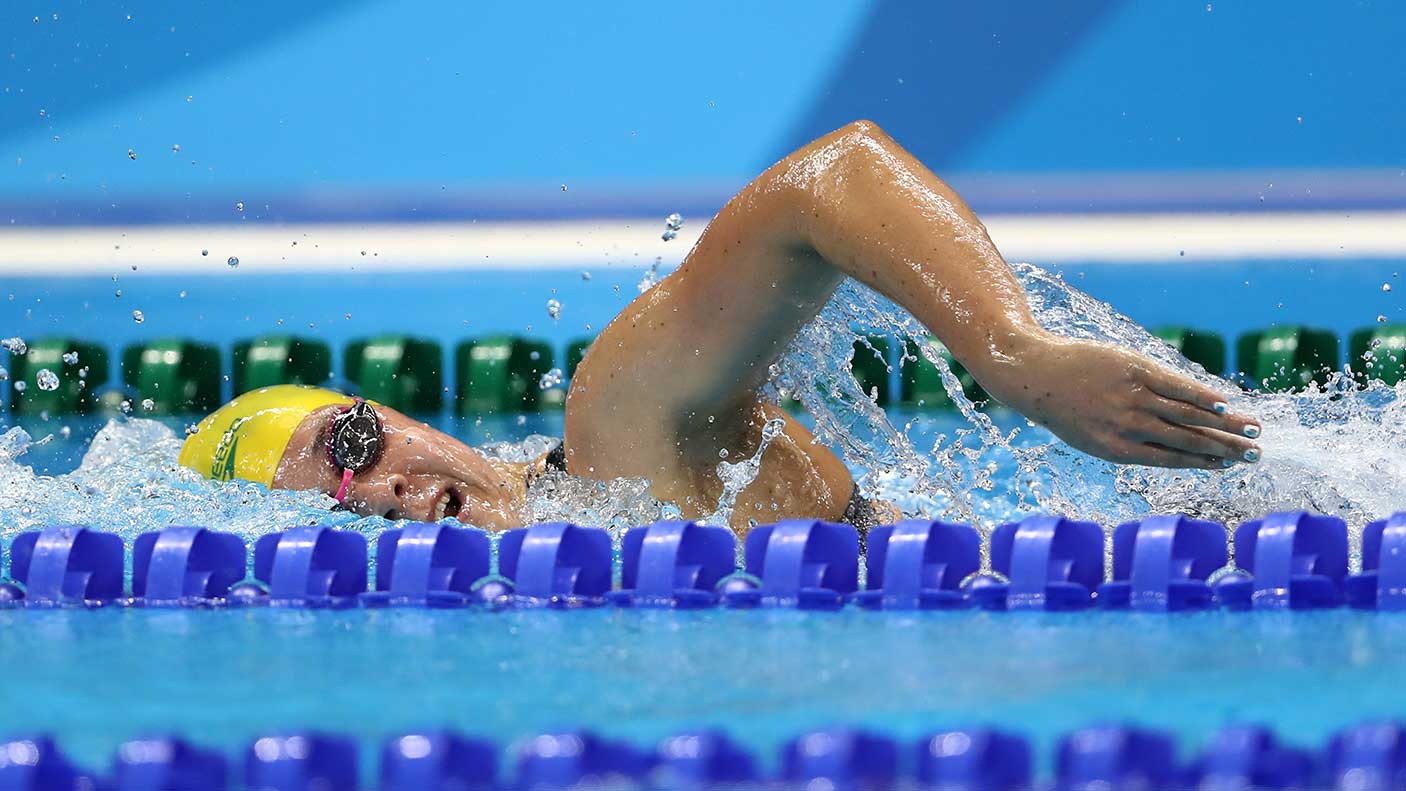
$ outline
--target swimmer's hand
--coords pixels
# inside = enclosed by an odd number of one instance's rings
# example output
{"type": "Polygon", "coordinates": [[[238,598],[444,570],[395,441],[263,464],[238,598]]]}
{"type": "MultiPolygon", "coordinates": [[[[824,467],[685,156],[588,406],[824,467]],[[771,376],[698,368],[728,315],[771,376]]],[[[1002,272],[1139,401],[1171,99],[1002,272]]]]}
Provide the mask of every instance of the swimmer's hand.
{"type": "Polygon", "coordinates": [[[1129,351],[1101,343],[1045,336],[1016,353],[988,388],[996,398],[1044,426],[1073,447],[1116,463],[1179,468],[1224,468],[1236,462],[1257,462],[1261,451],[1251,439],[1260,435],[1260,424],[1247,416],[1229,413],[1223,394],[1129,351]]]}

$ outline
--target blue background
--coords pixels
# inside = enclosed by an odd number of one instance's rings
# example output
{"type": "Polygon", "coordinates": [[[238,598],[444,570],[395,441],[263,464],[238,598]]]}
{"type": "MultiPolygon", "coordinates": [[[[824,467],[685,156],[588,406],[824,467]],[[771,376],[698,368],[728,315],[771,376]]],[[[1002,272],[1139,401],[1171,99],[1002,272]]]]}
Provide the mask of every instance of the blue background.
{"type": "MultiPolygon", "coordinates": [[[[125,4],[58,1],[10,4],[0,14],[0,219],[17,223],[125,221],[608,214],[691,201],[694,210],[711,210],[733,189],[800,142],[860,116],[876,120],[932,167],[975,190],[977,208],[1077,208],[1100,199],[1090,173],[1206,173],[1205,186],[1249,170],[1262,182],[1304,171],[1323,196],[1348,173],[1368,169],[1375,178],[1363,201],[1402,203],[1406,105],[1398,97],[1406,65],[1406,5],[1292,0],[1273,4],[1091,0],[1078,3],[910,3],[849,0],[656,4],[630,0],[605,4],[417,2],[383,3],[330,0],[193,4],[170,0],[125,4]],[[1056,201],[1037,190],[984,190],[990,176],[1067,173],[1085,192],[1056,201]],[[244,217],[231,210],[236,199],[251,207],[244,217]]],[[[1264,183],[1219,200],[1252,204],[1264,183]]],[[[1270,201],[1313,200],[1299,188],[1294,196],[1270,192],[1270,201]]],[[[1150,179],[1142,202],[1157,204],[1157,179],[1150,179]]]]}
{"type": "MultiPolygon", "coordinates": [[[[1404,208],[1406,198],[1405,4],[1290,0],[1274,4],[1092,0],[1077,3],[812,1],[588,4],[248,0],[237,5],[159,1],[125,4],[56,0],[0,8],[0,226],[212,222],[483,220],[685,215],[696,225],[751,176],[796,145],[857,117],[873,118],[961,190],[978,211],[1239,210],[1404,208]]],[[[191,273],[8,278],[0,290],[0,333],[38,337],[62,333],[122,345],[177,333],[222,344],[268,332],[298,332],[334,344],[382,331],[413,332],[451,344],[474,335],[505,331],[543,336],[557,344],[598,330],[634,293],[640,271],[597,269],[588,283],[571,271],[520,272],[271,274],[207,266],[193,258],[191,273]],[[561,321],[546,317],[549,297],[564,303],[561,321]]],[[[1073,282],[1146,324],[1185,323],[1233,334],[1275,322],[1305,322],[1343,332],[1402,314],[1381,283],[1394,282],[1399,264],[1391,260],[1197,262],[1177,258],[1133,269],[1115,262],[1062,265],[1073,282]]]]}

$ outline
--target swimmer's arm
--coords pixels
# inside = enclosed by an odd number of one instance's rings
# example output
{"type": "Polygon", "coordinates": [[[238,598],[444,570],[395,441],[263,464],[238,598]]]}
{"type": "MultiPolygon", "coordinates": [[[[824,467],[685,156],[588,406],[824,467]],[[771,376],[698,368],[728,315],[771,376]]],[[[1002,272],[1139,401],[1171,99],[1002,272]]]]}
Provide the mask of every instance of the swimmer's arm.
{"type": "Polygon", "coordinates": [[[750,402],[768,370],[800,328],[815,315],[847,274],[906,307],[953,352],[991,394],[1085,451],[1120,462],[1181,467],[1218,467],[1227,459],[1242,459],[1254,447],[1243,434],[1251,419],[1223,412],[1223,395],[1127,351],[1103,344],[1063,339],[1044,331],[1033,318],[1023,289],[975,216],[955,192],[874,125],[858,121],[805,146],[762,174],[723,208],[678,272],[630,306],[619,319],[651,332],[652,362],[639,361],[659,399],[672,400],[688,419],[750,402]]]}

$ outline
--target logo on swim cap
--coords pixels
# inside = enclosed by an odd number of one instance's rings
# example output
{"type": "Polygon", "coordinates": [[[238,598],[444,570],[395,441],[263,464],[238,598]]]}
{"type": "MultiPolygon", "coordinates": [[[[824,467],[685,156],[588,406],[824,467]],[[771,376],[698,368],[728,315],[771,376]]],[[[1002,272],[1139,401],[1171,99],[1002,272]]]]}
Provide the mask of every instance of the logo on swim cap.
{"type": "Polygon", "coordinates": [[[244,393],[203,419],[195,432],[186,437],[178,462],[213,479],[223,481],[238,479],[253,481],[272,487],[281,458],[302,421],[321,407],[335,404],[350,405],[354,400],[340,393],[322,388],[297,385],[276,385],[244,393]]]}
{"type": "Polygon", "coordinates": [[[224,481],[231,480],[236,477],[236,463],[239,440],[238,431],[248,421],[250,417],[241,417],[235,421],[223,435],[213,454],[210,476],[213,480],[224,481]]]}

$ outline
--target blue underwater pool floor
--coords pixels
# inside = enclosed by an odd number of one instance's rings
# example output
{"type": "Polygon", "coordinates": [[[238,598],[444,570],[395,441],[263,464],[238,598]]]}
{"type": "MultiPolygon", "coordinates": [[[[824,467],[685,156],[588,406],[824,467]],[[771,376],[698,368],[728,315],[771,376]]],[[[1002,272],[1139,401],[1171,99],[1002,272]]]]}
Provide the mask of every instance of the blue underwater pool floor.
{"type": "Polygon", "coordinates": [[[1406,712],[1406,619],[1360,612],[1140,614],[905,613],[757,611],[652,612],[608,609],[590,611],[298,611],[0,610],[0,706],[9,729],[54,733],[76,759],[101,765],[127,737],[171,732],[234,752],[256,734],[305,727],[354,734],[367,750],[398,730],[444,726],[506,742],[554,729],[582,727],[646,743],[685,729],[719,726],[765,756],[798,731],[835,724],[862,725],[907,738],[950,726],[992,724],[1027,734],[1046,754],[1060,733],[1095,722],[1132,722],[1169,730],[1189,748],[1226,723],[1268,723],[1287,741],[1316,745],[1342,726],[1406,712]]]}

